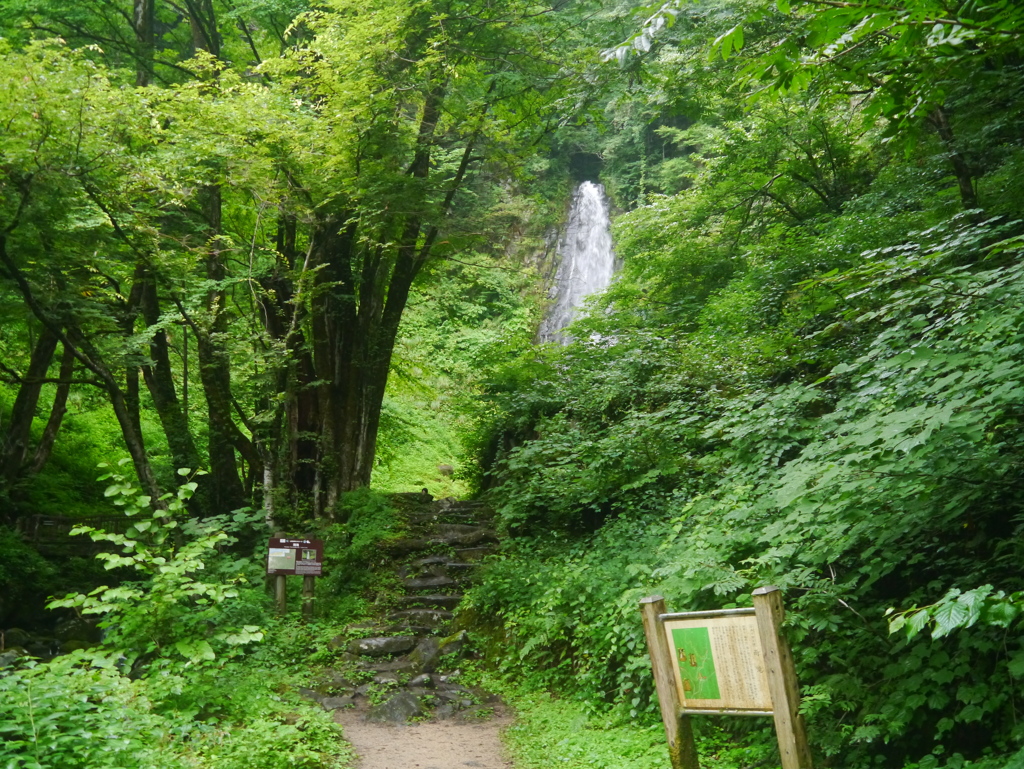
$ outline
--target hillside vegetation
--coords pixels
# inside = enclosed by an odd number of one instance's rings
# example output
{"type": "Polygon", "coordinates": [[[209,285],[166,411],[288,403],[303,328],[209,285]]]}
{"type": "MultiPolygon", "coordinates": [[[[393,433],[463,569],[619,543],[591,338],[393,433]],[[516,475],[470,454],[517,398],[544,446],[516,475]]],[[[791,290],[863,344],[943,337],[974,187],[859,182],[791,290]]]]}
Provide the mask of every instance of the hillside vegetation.
{"type": "MultiPolygon", "coordinates": [[[[289,1],[5,0],[0,3],[0,621],[0,765],[19,769],[344,767],[351,759],[331,718],[296,694],[342,654],[328,642],[394,593],[381,545],[404,535],[389,492],[483,498],[496,510],[503,544],[459,609],[482,659],[465,674],[502,692],[521,714],[507,738],[519,765],[651,769],[668,765],[636,601],[659,592],[676,611],[749,605],[754,587],[782,587],[816,764],[831,767],[1012,769],[1024,763],[1021,490],[1024,486],[1024,11],[1012,0],[777,0],[701,0],[635,8],[631,2],[289,1]],[[572,186],[583,179],[602,181],[611,200],[618,278],[570,328],[568,345],[534,345],[572,186]],[[273,616],[262,571],[270,533],[326,538],[328,563],[316,622],[273,616]],[[108,517],[55,549],[38,538],[42,517],[108,517]]],[[[769,721],[704,718],[696,724],[703,762],[722,769],[778,765],[769,721]]]]}

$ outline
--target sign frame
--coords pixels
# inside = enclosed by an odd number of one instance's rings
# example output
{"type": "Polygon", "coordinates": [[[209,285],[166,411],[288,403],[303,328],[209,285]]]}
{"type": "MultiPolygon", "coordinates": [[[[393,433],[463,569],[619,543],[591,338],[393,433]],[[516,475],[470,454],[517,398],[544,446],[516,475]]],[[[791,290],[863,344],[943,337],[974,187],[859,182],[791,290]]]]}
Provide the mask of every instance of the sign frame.
{"type": "MultiPolygon", "coordinates": [[[[696,612],[669,613],[662,596],[652,596],[642,599],[639,604],[673,769],[700,769],[690,719],[697,715],[721,715],[772,716],[775,724],[783,769],[813,769],[804,721],[799,712],[799,689],[791,652],[781,629],[784,614],[781,591],[775,586],[758,587],[752,594],[754,607],[696,612]],[[665,623],[728,618],[744,618],[752,615],[755,621],[762,662],[771,708],[687,707],[673,641],[665,623]]],[[[711,646],[702,649],[707,661],[695,660],[701,665],[710,664],[718,672],[711,646]]],[[[751,669],[761,669],[755,664],[751,669]]]]}
{"type": "MultiPolygon", "coordinates": [[[[755,609],[750,608],[659,614],[658,621],[666,635],[668,646],[677,653],[672,655],[672,666],[677,678],[677,689],[682,713],[690,714],[772,715],[771,698],[756,621],[755,609]],[[685,696],[685,688],[691,677],[682,675],[677,646],[673,640],[676,630],[687,630],[686,625],[692,625],[694,630],[709,628],[705,634],[711,647],[705,651],[713,669],[724,667],[729,679],[747,681],[751,672],[758,680],[750,682],[756,691],[747,691],[748,700],[757,700],[754,705],[689,706],[687,700],[697,700],[701,698],[685,696]],[[747,660],[746,669],[738,670],[739,664],[729,656],[735,656],[739,649],[733,648],[722,649],[722,636],[736,635],[735,630],[746,631],[747,638],[731,638],[731,646],[747,644],[755,647],[753,658],[747,660]],[[714,665],[716,658],[720,664],[714,665]]],[[[730,687],[724,680],[722,689],[727,689],[720,697],[704,698],[730,700],[729,694],[740,694],[727,690],[740,688],[734,685],[730,687]]],[[[690,665],[696,668],[696,651],[690,653],[690,665]]]]}
{"type": "Polygon", "coordinates": [[[269,576],[287,576],[291,575],[308,576],[322,576],[324,545],[323,540],[292,538],[272,537],[269,542],[266,571],[269,576]],[[272,565],[277,558],[276,565],[272,565]]]}
{"type": "Polygon", "coordinates": [[[266,565],[266,574],[274,578],[275,603],[278,613],[283,614],[287,609],[286,576],[297,575],[303,577],[302,600],[302,614],[305,621],[314,617],[315,578],[323,574],[324,548],[323,540],[307,538],[291,538],[278,536],[270,537],[266,565]]]}

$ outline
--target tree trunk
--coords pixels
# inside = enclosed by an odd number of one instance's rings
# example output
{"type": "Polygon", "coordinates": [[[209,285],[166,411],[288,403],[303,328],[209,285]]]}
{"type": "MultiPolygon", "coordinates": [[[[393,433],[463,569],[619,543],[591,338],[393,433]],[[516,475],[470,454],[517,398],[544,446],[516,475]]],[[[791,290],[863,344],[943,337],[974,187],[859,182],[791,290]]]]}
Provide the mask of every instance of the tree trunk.
{"type": "Polygon", "coordinates": [[[155,34],[155,0],[134,0],[133,21],[137,47],[136,56],[136,85],[141,87],[151,84],[154,70],[155,34]]]}
{"type": "Polygon", "coordinates": [[[42,387],[55,352],[58,340],[57,336],[44,326],[41,331],[33,348],[28,369],[20,384],[12,410],[10,425],[0,450],[0,471],[5,485],[11,486],[21,473],[30,441],[31,429],[42,387]]]}
{"type": "MultiPolygon", "coordinates": [[[[206,294],[206,320],[203,324],[191,323],[197,339],[200,376],[208,411],[208,451],[210,470],[209,489],[210,514],[226,512],[245,506],[247,502],[235,452],[237,450],[250,462],[249,475],[262,474],[262,462],[252,443],[238,428],[232,416],[233,404],[231,390],[231,360],[224,343],[228,333],[227,294],[222,288],[213,288],[206,294]]],[[[221,225],[221,194],[219,186],[211,185],[205,189],[204,212],[210,235],[209,249],[205,264],[206,278],[215,283],[223,281],[227,274],[217,248],[221,225]]]]}
{"type": "Polygon", "coordinates": [[[203,50],[219,58],[221,51],[220,36],[217,27],[215,14],[211,0],[186,0],[185,4],[188,11],[193,45],[196,51],[203,50]]]}
{"type": "MultiPolygon", "coordinates": [[[[144,378],[168,442],[175,468],[199,468],[201,462],[175,387],[166,331],[161,328],[152,332],[149,348],[151,363],[143,368],[144,378]]],[[[151,329],[160,322],[161,315],[155,281],[152,274],[148,273],[143,277],[141,307],[144,322],[151,329]]]]}
{"type": "Polygon", "coordinates": [[[28,475],[35,475],[42,471],[50,456],[64,416],[67,410],[67,400],[69,395],[74,368],[75,360],[74,351],[68,347],[64,347],[62,355],[58,384],[48,420],[39,443],[36,448],[31,465],[28,470],[28,475]]]}
{"type": "Polygon", "coordinates": [[[939,136],[947,150],[949,159],[953,169],[958,185],[962,204],[965,210],[975,209],[979,206],[974,187],[974,179],[967,161],[957,148],[954,134],[946,113],[944,109],[940,107],[934,110],[929,119],[935,127],[939,136]]]}
{"type": "MultiPolygon", "coordinates": [[[[469,168],[479,128],[468,139],[457,171],[446,193],[435,222],[424,228],[426,202],[414,186],[401,207],[410,213],[392,218],[372,240],[380,245],[367,247],[357,235],[357,217],[345,212],[321,222],[311,235],[310,261],[316,270],[317,289],[309,305],[314,370],[311,375],[301,370],[291,391],[296,403],[304,388],[316,383],[320,441],[316,480],[311,492],[314,514],[330,514],[340,494],[370,484],[387,380],[400,322],[415,278],[430,255],[439,230],[439,219],[448,212],[469,168]],[[384,248],[395,248],[390,261],[384,248]]],[[[406,174],[414,179],[425,180],[429,173],[435,131],[445,93],[444,83],[437,85],[426,95],[415,150],[406,174]]],[[[291,479],[296,490],[303,489],[309,480],[296,472],[291,479]]],[[[484,104],[479,124],[488,108],[484,104]]]]}

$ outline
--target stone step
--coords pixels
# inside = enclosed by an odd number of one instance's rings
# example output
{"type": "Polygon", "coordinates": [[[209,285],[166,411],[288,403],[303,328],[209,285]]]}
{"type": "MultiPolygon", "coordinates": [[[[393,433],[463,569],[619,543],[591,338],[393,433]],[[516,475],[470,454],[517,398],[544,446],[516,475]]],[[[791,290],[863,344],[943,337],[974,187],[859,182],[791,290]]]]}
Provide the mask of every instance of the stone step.
{"type": "Polygon", "coordinates": [[[404,622],[430,628],[434,628],[452,620],[454,616],[451,611],[426,608],[413,608],[399,611],[389,615],[388,619],[397,622],[404,622]]]}
{"type": "Polygon", "coordinates": [[[475,511],[489,509],[487,503],[477,500],[454,500],[447,498],[439,501],[435,504],[441,509],[447,511],[463,510],[470,511],[475,511]]]}
{"type": "Polygon", "coordinates": [[[440,535],[437,540],[448,544],[465,547],[470,547],[478,545],[483,542],[498,542],[497,533],[490,528],[460,524],[441,524],[437,527],[440,535]]]}
{"type": "Polygon", "coordinates": [[[442,564],[449,559],[442,555],[434,555],[412,561],[410,565],[415,568],[420,568],[431,565],[442,564]]]}
{"type": "Polygon", "coordinates": [[[406,589],[413,590],[435,589],[445,587],[452,587],[457,584],[455,580],[446,576],[433,576],[429,577],[414,578],[402,580],[406,589]]]}
{"type": "MultiPolygon", "coordinates": [[[[363,662],[358,665],[360,670],[382,673],[407,672],[412,670],[414,666],[413,661],[407,656],[386,661],[382,660],[378,660],[363,662]]],[[[359,692],[359,688],[355,691],[359,692]]]]}
{"type": "Polygon", "coordinates": [[[417,640],[414,636],[389,636],[387,637],[379,637],[356,639],[350,642],[348,649],[351,653],[363,656],[381,657],[404,653],[410,651],[416,646],[417,640]]]}
{"type": "Polygon", "coordinates": [[[417,568],[412,567],[399,569],[398,574],[401,578],[407,578],[414,577],[421,578],[454,576],[467,573],[474,567],[473,564],[447,560],[442,563],[428,565],[417,568]]]}
{"type": "Polygon", "coordinates": [[[478,546],[480,547],[462,548],[456,549],[455,553],[457,557],[466,562],[473,562],[478,561],[487,556],[492,554],[496,551],[494,547],[486,546],[478,546]]]}
{"type": "Polygon", "coordinates": [[[461,601],[463,597],[461,594],[435,594],[431,595],[404,596],[397,598],[399,605],[411,607],[441,608],[450,610],[455,608],[461,601]]]}
{"type": "Polygon", "coordinates": [[[385,549],[390,552],[401,555],[430,549],[435,543],[434,540],[423,538],[404,538],[406,539],[395,540],[384,545],[385,549]]]}
{"type": "Polygon", "coordinates": [[[387,628],[388,631],[404,635],[414,635],[419,638],[437,635],[447,632],[447,628],[444,624],[438,627],[430,627],[405,623],[398,623],[387,628]]]}

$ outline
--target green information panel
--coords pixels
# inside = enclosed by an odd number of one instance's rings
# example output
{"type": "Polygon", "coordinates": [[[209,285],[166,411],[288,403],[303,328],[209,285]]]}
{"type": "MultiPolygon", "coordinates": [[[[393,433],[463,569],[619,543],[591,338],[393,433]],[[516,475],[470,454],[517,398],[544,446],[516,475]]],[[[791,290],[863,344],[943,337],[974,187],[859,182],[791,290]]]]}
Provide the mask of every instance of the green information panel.
{"type": "Polygon", "coordinates": [[[683,690],[687,698],[698,699],[720,699],[720,692],[708,627],[673,628],[672,633],[683,690]]]}

